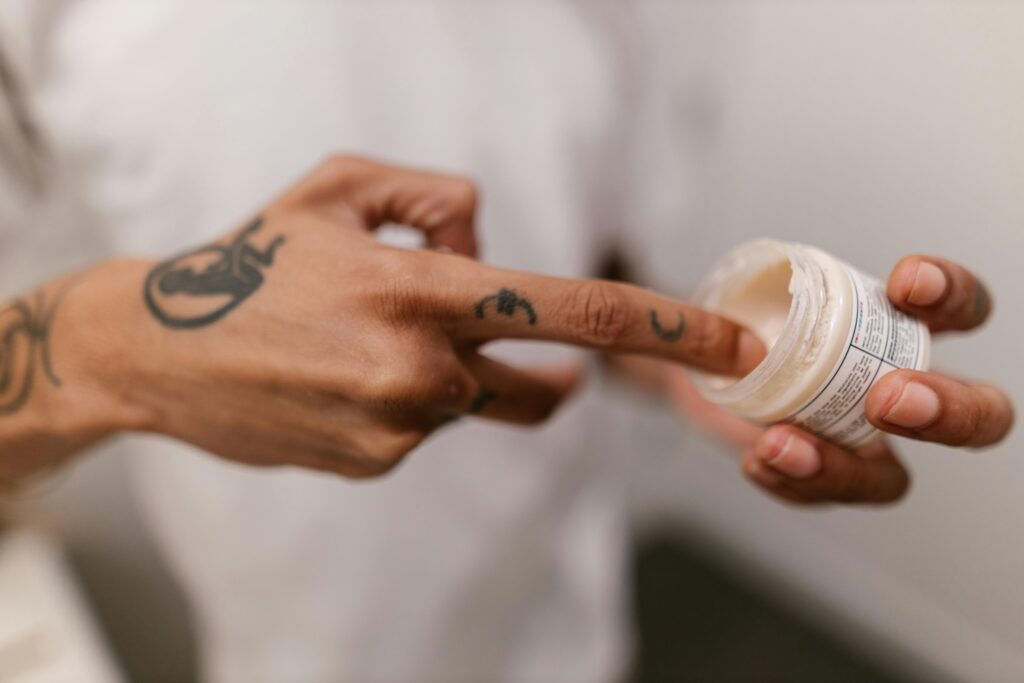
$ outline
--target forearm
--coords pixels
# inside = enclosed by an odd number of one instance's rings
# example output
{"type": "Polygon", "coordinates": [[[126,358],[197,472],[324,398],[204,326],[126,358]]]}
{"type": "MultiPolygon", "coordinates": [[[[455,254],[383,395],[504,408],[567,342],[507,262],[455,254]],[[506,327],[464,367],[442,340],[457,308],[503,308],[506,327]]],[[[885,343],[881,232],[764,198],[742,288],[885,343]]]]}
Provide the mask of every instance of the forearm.
{"type": "Polygon", "coordinates": [[[43,284],[35,290],[0,304],[0,491],[13,489],[35,474],[58,466],[88,446],[119,430],[141,427],[148,419],[130,400],[132,344],[141,342],[129,321],[137,317],[138,290],[131,285],[142,278],[146,266],[140,262],[114,261],[43,284]]]}

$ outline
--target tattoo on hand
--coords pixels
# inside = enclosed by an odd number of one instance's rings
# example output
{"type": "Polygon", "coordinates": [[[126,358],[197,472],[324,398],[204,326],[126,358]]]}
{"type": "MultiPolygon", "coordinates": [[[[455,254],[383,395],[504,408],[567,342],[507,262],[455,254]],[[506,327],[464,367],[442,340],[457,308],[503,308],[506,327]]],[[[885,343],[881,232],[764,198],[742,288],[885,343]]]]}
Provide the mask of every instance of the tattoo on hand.
{"type": "MultiPolygon", "coordinates": [[[[498,397],[497,393],[482,387],[481,387],[472,401],[469,407],[464,414],[469,415],[480,413],[487,405],[498,397]]],[[[463,415],[449,415],[441,420],[438,426],[444,426],[459,421],[463,415]]]]}
{"type": "Polygon", "coordinates": [[[651,328],[657,337],[663,341],[668,342],[677,342],[682,336],[685,329],[685,321],[682,313],[677,313],[678,317],[678,322],[675,328],[668,329],[664,328],[660,323],[657,312],[651,308],[649,315],[651,328]]]}
{"type": "Polygon", "coordinates": [[[488,389],[481,387],[474,398],[467,412],[469,414],[477,414],[484,410],[485,407],[497,398],[497,393],[488,389]]]}
{"type": "Polygon", "coordinates": [[[37,367],[41,369],[47,380],[55,387],[61,387],[61,381],[54,371],[50,351],[50,334],[55,315],[62,298],[72,283],[70,282],[60,288],[48,305],[42,292],[37,292],[31,301],[25,298],[17,300],[0,309],[0,415],[9,415],[18,411],[29,400],[37,367]]]}
{"type": "Polygon", "coordinates": [[[167,327],[175,329],[191,329],[203,327],[219,320],[256,292],[264,282],[264,270],[273,265],[275,252],[286,239],[279,234],[264,248],[260,249],[251,243],[249,239],[263,227],[263,218],[257,218],[226,245],[211,244],[175,257],[156,266],[147,277],[144,289],[145,301],[152,315],[167,327]]]}
{"type": "Polygon", "coordinates": [[[482,298],[475,306],[475,314],[477,319],[485,319],[486,309],[491,302],[495,302],[496,313],[509,317],[513,317],[518,309],[522,309],[527,314],[529,325],[535,325],[537,321],[537,315],[531,303],[525,298],[520,296],[513,290],[503,288],[495,294],[482,298]]]}

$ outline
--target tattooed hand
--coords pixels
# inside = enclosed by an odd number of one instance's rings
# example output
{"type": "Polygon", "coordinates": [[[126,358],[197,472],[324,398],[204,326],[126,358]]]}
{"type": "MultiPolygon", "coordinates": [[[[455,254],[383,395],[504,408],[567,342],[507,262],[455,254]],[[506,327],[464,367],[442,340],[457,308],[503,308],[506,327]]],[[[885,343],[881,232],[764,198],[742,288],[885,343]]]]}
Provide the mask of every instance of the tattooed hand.
{"type": "Polygon", "coordinates": [[[125,428],[157,432],[190,442],[224,458],[260,465],[296,465],[360,477],[384,473],[438,427],[463,414],[529,425],[546,419],[577,383],[579,368],[520,370],[486,357],[479,347],[498,338],[547,340],[604,350],[649,354],[719,372],[743,373],[759,361],[764,349],[753,336],[728,321],[632,286],[600,281],[576,281],[494,269],[473,261],[476,190],[467,180],[389,167],[359,159],[333,157],[236,231],[215,242],[160,262],[118,261],[86,274],[53,315],[53,304],[40,303],[31,316],[10,316],[12,334],[38,349],[27,363],[39,366],[22,411],[49,395],[63,394],[60,405],[91,428],[93,436],[125,428]],[[452,251],[395,249],[379,244],[369,232],[388,221],[422,229],[429,245],[452,251]],[[84,407],[76,398],[83,389],[101,394],[84,407]],[[60,377],[60,389],[45,380],[60,377]]]}

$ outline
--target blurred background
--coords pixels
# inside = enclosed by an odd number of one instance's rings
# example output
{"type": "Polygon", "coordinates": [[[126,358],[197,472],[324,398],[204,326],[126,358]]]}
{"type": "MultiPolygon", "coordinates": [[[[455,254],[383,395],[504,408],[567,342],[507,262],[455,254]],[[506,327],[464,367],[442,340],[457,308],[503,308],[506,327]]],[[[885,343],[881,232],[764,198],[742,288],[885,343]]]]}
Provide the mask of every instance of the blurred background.
{"type": "MultiPolygon", "coordinates": [[[[705,61],[707,99],[688,114],[706,119],[708,173],[699,221],[721,235],[805,236],[807,226],[822,226],[818,245],[869,272],[885,274],[899,255],[922,251],[953,257],[982,274],[995,294],[997,315],[982,333],[943,340],[935,349],[935,366],[968,376],[996,378],[1020,401],[1024,369],[1015,352],[1024,333],[1020,298],[1024,285],[1024,2],[805,1],[751,1],[705,4],[716,48],[705,61]]],[[[993,450],[971,454],[901,442],[916,483],[907,500],[895,508],[801,512],[766,499],[741,479],[732,458],[644,399],[612,389],[603,403],[608,429],[629,434],[639,680],[802,681],[1024,681],[1024,540],[1021,533],[1021,432],[993,450]]],[[[10,514],[58,534],[86,602],[70,609],[92,611],[110,654],[132,681],[187,681],[193,678],[194,641],[182,599],[142,527],[123,458],[116,443],[83,463],[52,492],[18,505],[10,514]]],[[[685,292],[701,273],[673,273],[671,254],[695,249],[680,236],[680,244],[651,253],[667,288],[685,292]]],[[[66,220],[75,207],[54,207],[46,220],[66,220]]],[[[657,12],[678,12],[668,0],[657,12]]]]}

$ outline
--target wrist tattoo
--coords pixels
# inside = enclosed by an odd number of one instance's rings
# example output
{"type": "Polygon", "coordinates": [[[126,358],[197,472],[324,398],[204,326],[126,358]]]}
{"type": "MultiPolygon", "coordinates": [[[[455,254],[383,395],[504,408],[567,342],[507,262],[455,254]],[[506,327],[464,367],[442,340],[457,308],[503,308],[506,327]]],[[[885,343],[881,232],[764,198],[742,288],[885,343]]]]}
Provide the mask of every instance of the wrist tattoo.
{"type": "Polygon", "coordinates": [[[180,255],[159,264],[148,274],[144,287],[144,298],[149,311],[164,326],[174,329],[194,329],[209,325],[221,319],[257,291],[264,282],[264,271],[273,265],[275,252],[285,241],[284,235],[278,235],[264,248],[258,248],[249,240],[263,227],[263,219],[258,217],[226,245],[214,243],[180,255]]]}
{"type": "Polygon", "coordinates": [[[54,318],[62,298],[72,283],[70,282],[59,288],[49,303],[42,291],[38,291],[30,298],[18,299],[0,308],[0,416],[13,414],[23,407],[30,397],[37,367],[52,386],[59,388],[62,383],[53,368],[50,350],[50,335],[54,318]]]}
{"type": "Polygon", "coordinates": [[[522,309],[526,313],[530,326],[535,325],[537,321],[537,315],[529,300],[518,295],[516,291],[510,289],[502,288],[496,294],[487,296],[478,301],[475,306],[475,315],[477,319],[485,319],[487,307],[491,302],[495,302],[495,309],[498,314],[513,317],[518,309],[522,309]]]}
{"type": "Polygon", "coordinates": [[[649,313],[650,324],[651,328],[657,337],[663,341],[668,342],[676,342],[681,338],[685,330],[685,321],[682,313],[677,312],[678,320],[676,327],[669,329],[662,327],[657,312],[652,308],[649,313]]]}

